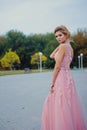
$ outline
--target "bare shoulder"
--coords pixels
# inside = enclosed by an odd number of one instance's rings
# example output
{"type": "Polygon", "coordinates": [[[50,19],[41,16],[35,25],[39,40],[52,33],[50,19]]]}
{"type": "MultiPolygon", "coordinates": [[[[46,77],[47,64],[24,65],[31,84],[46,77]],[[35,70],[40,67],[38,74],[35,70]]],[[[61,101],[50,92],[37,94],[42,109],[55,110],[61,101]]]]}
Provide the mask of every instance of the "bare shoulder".
{"type": "Polygon", "coordinates": [[[66,49],[65,44],[60,44],[59,46],[59,50],[65,51],[66,49]]]}
{"type": "Polygon", "coordinates": [[[59,46],[58,55],[62,55],[61,56],[65,54],[66,53],[66,49],[64,45],[65,44],[60,44],[59,46]]]}

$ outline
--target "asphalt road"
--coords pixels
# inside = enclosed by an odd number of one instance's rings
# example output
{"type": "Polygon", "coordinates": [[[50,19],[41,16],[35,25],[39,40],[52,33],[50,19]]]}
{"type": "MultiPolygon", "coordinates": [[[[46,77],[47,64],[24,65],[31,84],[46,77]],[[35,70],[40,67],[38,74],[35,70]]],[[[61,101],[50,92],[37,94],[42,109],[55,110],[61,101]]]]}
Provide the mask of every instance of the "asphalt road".
{"type": "MultiPolygon", "coordinates": [[[[25,74],[17,75],[1,76],[0,79],[0,130],[40,130],[41,124],[41,117],[43,104],[45,99],[48,94],[50,88],[50,84],[52,76],[52,72],[45,72],[41,73],[25,74]]],[[[81,98],[82,105],[84,106],[85,114],[87,114],[87,70],[73,70],[72,72],[71,70],[76,86],[77,90],[81,98]]]]}

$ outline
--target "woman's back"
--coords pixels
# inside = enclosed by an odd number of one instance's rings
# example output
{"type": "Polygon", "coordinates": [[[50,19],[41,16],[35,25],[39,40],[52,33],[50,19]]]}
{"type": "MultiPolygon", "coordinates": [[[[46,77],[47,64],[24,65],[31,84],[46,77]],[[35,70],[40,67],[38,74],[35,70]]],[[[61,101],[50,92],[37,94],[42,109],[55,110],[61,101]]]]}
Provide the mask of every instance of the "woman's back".
{"type": "MultiPolygon", "coordinates": [[[[70,43],[69,45],[68,43],[64,45],[66,49],[66,51],[61,63],[60,69],[69,69],[70,67],[71,62],[73,57],[73,50],[70,45],[70,43]]],[[[55,62],[57,59],[58,51],[55,55],[55,62]]]]}

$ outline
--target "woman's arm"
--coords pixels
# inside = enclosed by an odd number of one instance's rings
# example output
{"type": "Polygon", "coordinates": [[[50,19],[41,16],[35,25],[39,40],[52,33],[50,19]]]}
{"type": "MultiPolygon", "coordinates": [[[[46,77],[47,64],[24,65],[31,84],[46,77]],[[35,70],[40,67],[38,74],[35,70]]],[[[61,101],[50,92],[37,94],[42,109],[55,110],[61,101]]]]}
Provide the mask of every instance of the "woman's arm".
{"type": "Polygon", "coordinates": [[[61,63],[66,50],[65,45],[61,44],[59,47],[57,59],[55,65],[53,75],[51,88],[52,86],[53,88],[57,75],[60,68],[61,63]]]}
{"type": "Polygon", "coordinates": [[[50,58],[52,58],[53,59],[56,52],[58,51],[59,47],[59,46],[51,53],[50,58]]]}

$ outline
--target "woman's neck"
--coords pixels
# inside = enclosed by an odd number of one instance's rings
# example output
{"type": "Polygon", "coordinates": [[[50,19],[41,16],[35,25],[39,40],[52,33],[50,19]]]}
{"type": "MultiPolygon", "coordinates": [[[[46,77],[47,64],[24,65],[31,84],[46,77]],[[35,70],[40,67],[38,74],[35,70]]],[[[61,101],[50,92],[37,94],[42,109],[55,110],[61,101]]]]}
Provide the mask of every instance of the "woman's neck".
{"type": "Polygon", "coordinates": [[[66,44],[70,44],[70,39],[68,39],[63,43],[66,44]]]}

